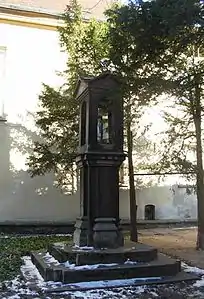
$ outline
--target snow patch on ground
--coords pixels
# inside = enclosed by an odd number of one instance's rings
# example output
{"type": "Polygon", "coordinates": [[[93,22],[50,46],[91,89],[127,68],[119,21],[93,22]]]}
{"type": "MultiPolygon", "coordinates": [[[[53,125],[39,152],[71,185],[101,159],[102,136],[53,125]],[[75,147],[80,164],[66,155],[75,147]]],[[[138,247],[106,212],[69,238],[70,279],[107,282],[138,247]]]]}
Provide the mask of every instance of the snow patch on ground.
{"type": "Polygon", "coordinates": [[[181,264],[185,272],[195,273],[196,274],[201,275],[201,279],[196,281],[193,285],[193,286],[198,288],[203,287],[204,287],[204,269],[199,268],[190,266],[184,263],[181,264]]]}
{"type": "MultiPolygon", "coordinates": [[[[134,294],[134,296],[139,295],[145,292],[145,287],[138,287],[134,289],[134,293],[132,290],[124,290],[123,288],[117,289],[117,293],[116,291],[106,290],[101,291],[101,290],[88,291],[84,292],[78,291],[74,292],[73,298],[88,299],[101,299],[105,298],[118,299],[118,298],[123,299],[127,299],[128,294],[129,296],[134,294]]],[[[64,295],[73,295],[69,292],[65,292],[61,294],[64,295]]]]}
{"type": "Polygon", "coordinates": [[[203,287],[204,287],[204,276],[202,279],[195,282],[193,286],[198,288],[203,287]]]}
{"type": "Polygon", "coordinates": [[[29,281],[33,281],[44,282],[44,281],[43,277],[42,277],[34,264],[32,263],[31,258],[30,256],[25,256],[21,258],[24,263],[21,267],[21,272],[28,282],[29,281]]]}
{"type": "Polygon", "coordinates": [[[21,280],[19,276],[17,277],[11,281],[6,281],[5,284],[6,287],[9,292],[16,294],[6,298],[18,298],[14,296],[17,296],[23,295],[26,296],[35,296],[39,294],[35,291],[34,291],[27,287],[27,284],[23,281],[21,280]]]}
{"type": "Polygon", "coordinates": [[[1,299],[20,299],[20,296],[18,295],[13,295],[8,297],[4,297],[1,299]]]}
{"type": "Polygon", "coordinates": [[[185,272],[189,272],[194,273],[200,275],[204,275],[204,269],[199,268],[190,266],[184,263],[181,263],[181,265],[185,272]]]}

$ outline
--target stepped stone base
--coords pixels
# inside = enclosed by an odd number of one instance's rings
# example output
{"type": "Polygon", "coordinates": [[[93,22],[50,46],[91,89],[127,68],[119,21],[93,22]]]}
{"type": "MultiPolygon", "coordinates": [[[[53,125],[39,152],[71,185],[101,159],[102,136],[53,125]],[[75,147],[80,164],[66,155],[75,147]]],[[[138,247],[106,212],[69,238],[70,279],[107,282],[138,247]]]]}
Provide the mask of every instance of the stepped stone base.
{"type": "Polygon", "coordinates": [[[37,252],[32,253],[32,261],[37,267],[40,273],[46,281],[60,281],[64,283],[74,283],[79,282],[104,280],[123,279],[133,278],[152,277],[156,277],[173,276],[177,274],[180,270],[180,263],[175,260],[171,260],[165,256],[159,255],[157,259],[153,261],[148,263],[128,264],[110,264],[110,266],[103,266],[96,268],[91,269],[83,268],[74,269],[66,268],[65,266],[48,263],[41,253],[37,252]]]}
{"type": "Polygon", "coordinates": [[[48,249],[49,253],[52,255],[61,263],[68,261],[77,265],[88,265],[104,263],[116,263],[121,264],[128,260],[140,262],[148,262],[153,260],[157,258],[157,249],[150,246],[139,243],[130,242],[126,242],[124,246],[116,249],[94,249],[90,247],[85,247],[79,248],[68,245],[64,243],[58,243],[51,245],[48,249]]]}
{"type": "Polygon", "coordinates": [[[143,284],[141,278],[144,278],[146,284],[152,284],[152,278],[155,283],[169,282],[198,279],[197,276],[188,274],[181,272],[181,263],[162,254],[158,254],[156,249],[149,246],[138,243],[129,242],[124,245],[126,246],[116,249],[104,249],[104,250],[88,248],[87,247],[79,248],[69,246],[64,243],[58,243],[54,244],[48,248],[49,256],[45,254],[48,251],[40,252],[32,252],[31,255],[32,260],[38,269],[40,273],[46,281],[59,281],[65,284],[89,281],[111,280],[135,278],[136,280],[140,278],[136,285],[143,284]],[[75,266],[70,266],[70,264],[75,264],[75,266]],[[67,260],[70,263],[67,265],[67,260]]]}

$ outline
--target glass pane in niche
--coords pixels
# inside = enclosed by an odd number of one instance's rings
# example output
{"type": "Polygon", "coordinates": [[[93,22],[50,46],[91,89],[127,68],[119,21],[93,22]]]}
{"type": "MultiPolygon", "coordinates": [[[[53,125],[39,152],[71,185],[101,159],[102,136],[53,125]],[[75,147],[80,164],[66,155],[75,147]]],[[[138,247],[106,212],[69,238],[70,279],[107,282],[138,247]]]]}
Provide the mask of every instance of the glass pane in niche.
{"type": "Polygon", "coordinates": [[[98,142],[103,144],[107,144],[111,143],[110,133],[111,131],[111,114],[108,110],[108,108],[103,106],[104,107],[99,107],[98,110],[97,128],[97,140],[98,142]]]}

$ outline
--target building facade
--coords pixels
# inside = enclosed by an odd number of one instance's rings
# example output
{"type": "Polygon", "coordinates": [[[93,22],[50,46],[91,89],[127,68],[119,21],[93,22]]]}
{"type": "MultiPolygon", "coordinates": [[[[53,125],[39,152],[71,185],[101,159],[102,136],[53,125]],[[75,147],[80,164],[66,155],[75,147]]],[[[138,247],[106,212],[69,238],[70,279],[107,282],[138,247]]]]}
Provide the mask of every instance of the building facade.
{"type": "MultiPolygon", "coordinates": [[[[54,87],[62,85],[61,77],[57,76],[57,72],[63,71],[66,63],[66,54],[61,51],[58,34],[57,27],[63,25],[60,16],[66,7],[68,1],[62,0],[57,1],[43,0],[0,0],[0,135],[1,139],[0,158],[0,221],[60,221],[73,220],[78,216],[80,203],[78,192],[71,196],[65,195],[53,186],[54,178],[53,173],[40,177],[30,178],[26,166],[26,159],[31,150],[33,140],[38,138],[34,122],[34,116],[38,103],[38,96],[41,91],[43,82],[54,87]]],[[[185,211],[189,207],[190,217],[194,218],[196,214],[192,201],[181,202],[180,211],[176,199],[178,194],[167,187],[160,187],[164,189],[144,190],[138,191],[138,218],[145,218],[145,205],[155,205],[155,217],[160,219],[169,218],[189,217],[185,211]]],[[[83,8],[84,16],[88,18],[92,16],[102,19],[104,10],[113,0],[92,1],[82,0],[80,2],[83,8]]],[[[122,190],[120,196],[120,210],[121,218],[129,218],[129,209],[128,190],[122,190]]]]}

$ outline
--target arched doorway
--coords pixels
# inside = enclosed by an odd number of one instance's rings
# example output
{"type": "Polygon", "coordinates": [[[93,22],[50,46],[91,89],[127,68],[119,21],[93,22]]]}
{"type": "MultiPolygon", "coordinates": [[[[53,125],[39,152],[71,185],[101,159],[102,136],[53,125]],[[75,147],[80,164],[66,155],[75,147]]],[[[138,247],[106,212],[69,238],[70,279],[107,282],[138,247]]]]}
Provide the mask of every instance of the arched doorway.
{"type": "Polygon", "coordinates": [[[147,205],[145,205],[145,220],[155,220],[155,205],[149,204],[147,205]]]}

